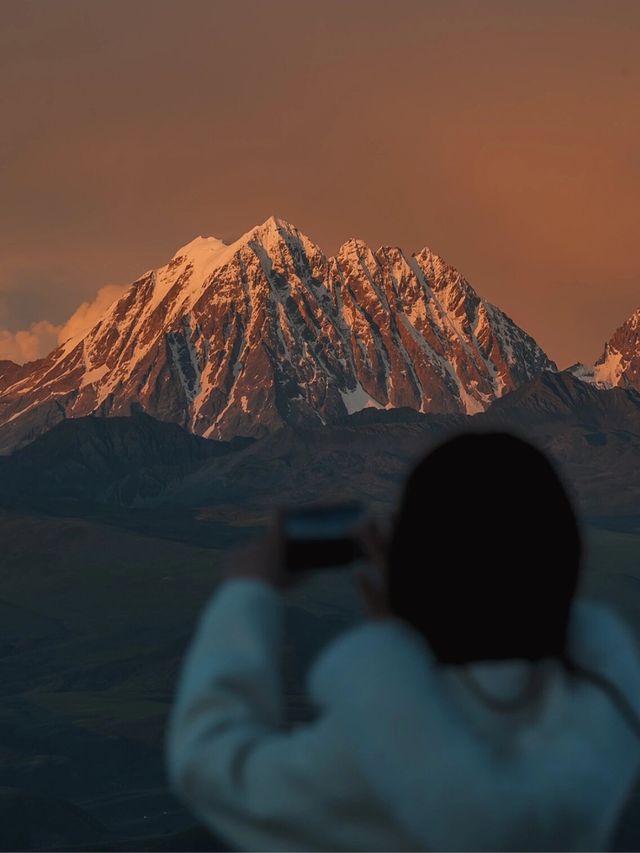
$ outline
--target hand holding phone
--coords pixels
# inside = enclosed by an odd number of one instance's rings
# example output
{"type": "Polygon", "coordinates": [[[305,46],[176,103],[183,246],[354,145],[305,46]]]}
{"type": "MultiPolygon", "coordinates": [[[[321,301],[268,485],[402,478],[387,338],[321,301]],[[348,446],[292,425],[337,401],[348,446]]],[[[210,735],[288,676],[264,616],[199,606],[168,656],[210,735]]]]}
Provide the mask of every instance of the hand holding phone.
{"type": "Polygon", "coordinates": [[[363,504],[356,502],[285,510],[281,517],[281,528],[284,539],[285,566],[287,571],[292,572],[346,566],[363,556],[362,550],[354,534],[356,527],[364,520],[365,510],[363,504]]]}

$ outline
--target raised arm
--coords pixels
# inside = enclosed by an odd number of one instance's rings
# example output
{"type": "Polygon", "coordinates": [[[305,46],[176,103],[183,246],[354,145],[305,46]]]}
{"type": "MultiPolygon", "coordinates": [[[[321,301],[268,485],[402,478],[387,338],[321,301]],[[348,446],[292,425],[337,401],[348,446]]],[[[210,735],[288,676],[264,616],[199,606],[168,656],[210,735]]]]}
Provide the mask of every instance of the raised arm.
{"type": "Polygon", "coordinates": [[[204,824],[227,839],[235,848],[255,850],[310,850],[393,849],[380,812],[364,814],[358,804],[367,801],[364,785],[354,775],[349,747],[341,741],[341,729],[328,712],[318,722],[289,731],[284,730],[283,698],[280,675],[282,647],[282,602],[280,592],[263,581],[249,578],[225,582],[204,612],[185,661],[168,730],[167,759],[170,784],[177,795],[204,824]]]}

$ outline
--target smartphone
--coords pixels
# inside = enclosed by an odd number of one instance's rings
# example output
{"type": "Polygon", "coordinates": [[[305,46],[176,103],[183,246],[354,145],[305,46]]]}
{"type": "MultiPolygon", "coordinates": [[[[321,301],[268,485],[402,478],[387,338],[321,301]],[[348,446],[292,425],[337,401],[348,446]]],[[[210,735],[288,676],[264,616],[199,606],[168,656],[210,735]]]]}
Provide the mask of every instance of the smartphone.
{"type": "Polygon", "coordinates": [[[285,561],[288,572],[345,566],[362,556],[361,550],[353,535],[354,528],[364,518],[365,510],[364,505],[358,502],[318,506],[307,508],[285,510],[282,516],[283,533],[285,541],[285,561]]]}

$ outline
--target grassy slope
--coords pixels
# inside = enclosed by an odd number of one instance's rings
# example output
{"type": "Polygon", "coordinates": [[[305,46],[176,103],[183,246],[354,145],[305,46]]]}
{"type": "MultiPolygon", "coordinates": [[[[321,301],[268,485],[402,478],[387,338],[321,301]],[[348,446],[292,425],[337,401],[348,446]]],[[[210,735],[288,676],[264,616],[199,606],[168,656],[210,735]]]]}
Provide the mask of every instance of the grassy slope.
{"type": "Polygon", "coordinates": [[[0,514],[0,537],[5,555],[0,565],[2,620],[0,624],[0,684],[4,695],[0,708],[0,783],[43,795],[54,789],[59,795],[86,805],[107,822],[124,831],[144,826],[146,812],[170,811],[173,807],[164,801],[160,748],[163,725],[178,662],[199,607],[216,583],[220,555],[217,551],[144,536],[85,521],[71,519],[25,518],[0,514]],[[133,809],[122,804],[123,796],[138,803],[133,809]]]}
{"type": "MultiPolygon", "coordinates": [[[[191,820],[168,796],[164,787],[162,748],[164,726],[179,664],[199,610],[219,581],[222,550],[191,545],[88,520],[22,516],[0,512],[0,541],[3,551],[0,572],[0,784],[43,796],[51,792],[83,806],[116,833],[135,836],[158,834],[187,827],[191,820]]],[[[303,718],[308,711],[295,676],[321,643],[349,620],[352,608],[347,580],[328,573],[293,595],[295,605],[288,614],[298,642],[289,649],[290,716],[303,718]]],[[[220,538],[223,545],[243,539],[251,532],[235,519],[220,538]]]]}

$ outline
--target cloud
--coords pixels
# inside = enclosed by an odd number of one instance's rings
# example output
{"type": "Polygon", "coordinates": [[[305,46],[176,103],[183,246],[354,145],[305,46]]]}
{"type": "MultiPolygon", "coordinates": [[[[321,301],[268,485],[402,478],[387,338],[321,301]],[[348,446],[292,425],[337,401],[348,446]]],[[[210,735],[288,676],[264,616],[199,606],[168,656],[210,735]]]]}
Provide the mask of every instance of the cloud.
{"type": "Polygon", "coordinates": [[[33,324],[29,329],[12,332],[0,329],[0,359],[6,359],[20,363],[34,360],[43,356],[55,348],[58,344],[58,335],[61,327],[44,320],[33,324]]]}
{"type": "Polygon", "coordinates": [[[119,285],[106,285],[101,288],[92,302],[83,302],[59,330],[58,343],[62,343],[72,337],[78,336],[88,331],[102,316],[114,301],[124,293],[126,287],[119,285]]]}
{"type": "Polygon", "coordinates": [[[7,359],[20,363],[31,361],[47,355],[60,344],[73,337],[79,336],[90,330],[112,303],[122,295],[127,287],[119,285],[106,285],[100,289],[92,302],[83,302],[63,325],[56,325],[47,320],[42,320],[34,323],[27,329],[14,332],[0,329],[0,359],[7,359]]]}

